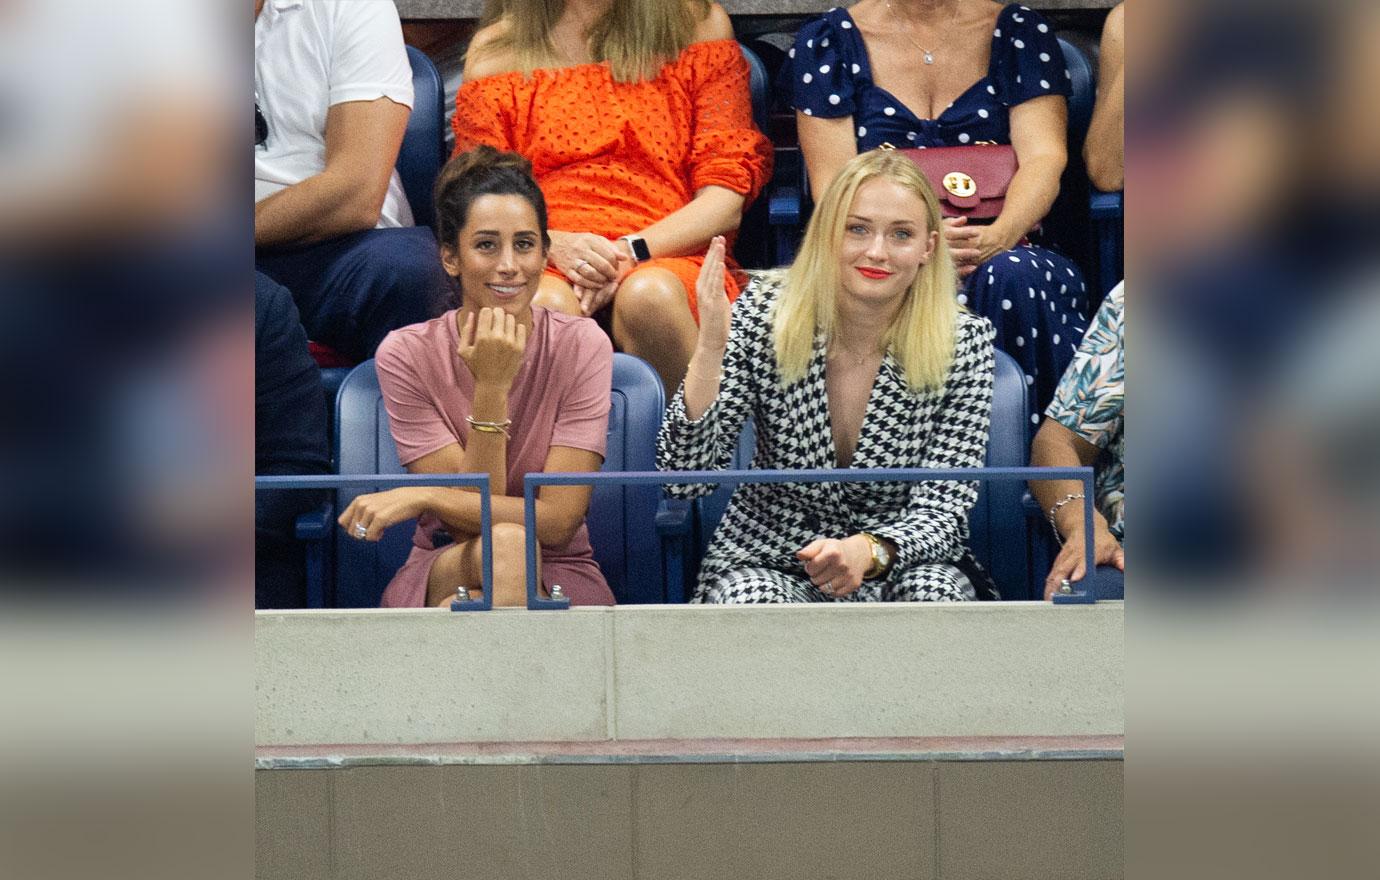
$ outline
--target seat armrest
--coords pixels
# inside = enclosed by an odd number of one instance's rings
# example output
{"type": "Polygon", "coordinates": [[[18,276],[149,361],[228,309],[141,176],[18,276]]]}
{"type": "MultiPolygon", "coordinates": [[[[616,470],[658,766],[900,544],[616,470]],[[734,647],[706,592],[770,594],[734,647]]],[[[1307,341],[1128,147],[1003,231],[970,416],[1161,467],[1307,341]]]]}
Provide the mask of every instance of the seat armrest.
{"type": "Polygon", "coordinates": [[[322,503],[318,509],[300,514],[296,520],[295,529],[296,537],[305,544],[305,561],[307,588],[307,608],[327,608],[326,596],[331,577],[331,569],[333,554],[332,530],[334,526],[334,502],[327,501],[322,503]]]}
{"type": "Polygon", "coordinates": [[[671,603],[684,603],[686,599],[686,568],[692,539],[691,530],[693,502],[687,500],[664,497],[659,505],[655,519],[657,531],[661,539],[663,574],[665,589],[664,601],[671,603]]]}
{"type": "Polygon", "coordinates": [[[769,226],[796,226],[800,224],[802,202],[800,188],[793,186],[784,186],[773,189],[769,202],[769,226]]]}
{"type": "Polygon", "coordinates": [[[1090,196],[1090,212],[1092,220],[1114,220],[1122,218],[1124,209],[1124,196],[1122,191],[1109,193],[1093,190],[1090,196]]]}

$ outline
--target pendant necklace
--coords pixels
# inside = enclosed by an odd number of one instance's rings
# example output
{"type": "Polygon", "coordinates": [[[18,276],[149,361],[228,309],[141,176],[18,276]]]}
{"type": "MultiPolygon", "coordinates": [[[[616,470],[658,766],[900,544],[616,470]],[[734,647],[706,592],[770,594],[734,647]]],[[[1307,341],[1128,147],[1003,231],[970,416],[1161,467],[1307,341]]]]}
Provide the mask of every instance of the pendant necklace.
{"type": "MultiPolygon", "coordinates": [[[[901,32],[911,44],[921,51],[923,60],[926,65],[932,65],[935,61],[933,51],[925,48],[918,43],[910,34],[908,29],[901,32]]],[[[892,18],[896,20],[898,24],[902,23],[902,19],[895,12],[889,0],[884,0],[886,6],[892,18]]],[[[949,24],[956,20],[959,4],[955,2],[954,7],[954,15],[949,24]]]]}

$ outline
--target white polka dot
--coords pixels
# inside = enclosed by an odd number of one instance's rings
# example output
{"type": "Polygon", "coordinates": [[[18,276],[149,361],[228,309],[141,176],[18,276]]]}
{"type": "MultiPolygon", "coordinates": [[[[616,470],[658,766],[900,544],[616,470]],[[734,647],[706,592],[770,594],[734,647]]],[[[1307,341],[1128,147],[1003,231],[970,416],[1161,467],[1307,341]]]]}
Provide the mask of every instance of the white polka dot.
{"type": "Polygon", "coordinates": [[[827,74],[830,70],[830,65],[826,64],[819,67],[819,72],[822,74],[827,74]]]}
{"type": "Polygon", "coordinates": [[[1085,291],[1086,291],[1086,284],[1082,282],[1080,282],[1080,290],[1085,291]]]}
{"type": "Polygon", "coordinates": [[[813,40],[814,39],[811,39],[807,40],[807,48],[811,48],[812,49],[814,45],[813,40]]]}
{"type": "Polygon", "coordinates": [[[810,108],[806,108],[803,112],[805,116],[812,116],[813,114],[812,110],[810,108]]]}
{"type": "Polygon", "coordinates": [[[971,138],[969,134],[965,132],[959,134],[958,139],[960,142],[965,144],[969,142],[971,138]]]}
{"type": "Polygon", "coordinates": [[[894,116],[896,112],[895,107],[886,107],[883,112],[887,116],[894,116]]]}
{"type": "Polygon", "coordinates": [[[1011,262],[1018,263],[1020,262],[1020,257],[1013,255],[1009,255],[1008,258],[1011,262]]]}
{"type": "Polygon", "coordinates": [[[1052,281],[1052,273],[1047,271],[1045,274],[1045,280],[1048,281],[1052,281]]]}
{"type": "Polygon", "coordinates": [[[1030,297],[1033,298],[1035,295],[1035,290],[1033,287],[1029,287],[1031,288],[1028,288],[1030,297]]]}
{"type": "Polygon", "coordinates": [[[828,47],[829,43],[828,37],[821,40],[820,47],[824,48],[828,47]]]}
{"type": "Polygon", "coordinates": [[[1019,74],[1016,78],[1016,79],[1017,84],[1021,84],[1022,78],[1019,74]]]}
{"type": "Polygon", "coordinates": [[[788,53],[788,57],[794,59],[796,52],[793,46],[788,53]]]}
{"type": "Polygon", "coordinates": [[[987,85],[987,91],[992,95],[996,95],[996,88],[992,85],[987,85]]]}
{"type": "Polygon", "coordinates": [[[811,82],[813,78],[813,75],[809,73],[805,73],[802,78],[802,81],[807,84],[811,82]]]}
{"type": "Polygon", "coordinates": [[[1068,319],[1068,315],[1064,313],[1061,317],[1062,321],[1060,322],[1067,325],[1068,319]]]}
{"type": "Polygon", "coordinates": [[[978,110],[978,114],[980,117],[985,119],[989,117],[989,111],[984,108],[978,110]]]}
{"type": "Polygon", "coordinates": [[[988,286],[990,286],[994,284],[995,279],[991,269],[989,268],[988,286]]]}
{"type": "Polygon", "coordinates": [[[1031,331],[1031,338],[1033,339],[1038,338],[1038,328],[1032,326],[1031,331]]]}
{"type": "Polygon", "coordinates": [[[840,103],[841,99],[839,95],[835,94],[831,94],[829,97],[829,103],[832,105],[836,105],[840,103]]]}
{"type": "Polygon", "coordinates": [[[1024,18],[1018,15],[1013,14],[1012,20],[1018,23],[1022,23],[1026,20],[1024,18]]]}
{"type": "Polygon", "coordinates": [[[1048,63],[1050,60],[1050,54],[1041,52],[1039,57],[1042,62],[1048,63]]]}
{"type": "Polygon", "coordinates": [[[963,294],[959,294],[957,297],[957,302],[962,305],[966,305],[968,301],[967,297],[963,294]]]}
{"type": "Polygon", "coordinates": [[[851,64],[851,72],[855,75],[860,73],[860,65],[856,64],[851,64]]]}
{"type": "Polygon", "coordinates": [[[1046,90],[1050,89],[1051,87],[1050,83],[1046,80],[1042,79],[1040,82],[1041,87],[1046,90]]]}
{"type": "Polygon", "coordinates": [[[1008,299],[1003,299],[1001,303],[1001,308],[1004,310],[1010,310],[1012,307],[1012,302],[1008,299]]]}
{"type": "Polygon", "coordinates": [[[1032,413],[1031,420],[1032,424],[1039,425],[1040,417],[1038,413],[1032,413]]]}
{"type": "Polygon", "coordinates": [[[1066,271],[1069,276],[1071,277],[1075,277],[1075,272],[1070,268],[1066,267],[1066,271]]]}
{"type": "Polygon", "coordinates": [[[1003,35],[999,27],[994,32],[994,36],[998,38],[999,38],[1003,35]]]}
{"type": "Polygon", "coordinates": [[[1060,294],[1063,294],[1067,292],[1067,285],[1065,284],[1061,284],[1060,287],[1060,294]]]}
{"type": "Polygon", "coordinates": [[[852,29],[853,25],[851,21],[847,20],[841,21],[841,27],[844,29],[852,29]]]}
{"type": "Polygon", "coordinates": [[[1053,343],[1057,345],[1061,342],[1061,338],[1059,334],[1053,334],[1053,343]]]}
{"type": "Polygon", "coordinates": [[[1056,310],[1055,305],[1055,303],[1051,302],[1049,303],[1050,311],[1052,312],[1056,310]]]}
{"type": "Polygon", "coordinates": [[[1025,343],[1024,337],[1018,336],[1014,339],[1017,347],[1023,347],[1025,343]]]}
{"type": "Polygon", "coordinates": [[[1022,49],[1026,46],[1023,41],[1019,39],[1013,40],[1013,44],[1016,49],[1022,49]]]}
{"type": "Polygon", "coordinates": [[[908,140],[915,141],[917,138],[917,133],[912,131],[913,132],[908,132],[907,136],[908,140]]]}
{"type": "Polygon", "coordinates": [[[1072,79],[1071,72],[1066,69],[1064,72],[1066,79],[1070,80],[1072,79]]]}
{"type": "Polygon", "coordinates": [[[857,133],[857,137],[865,137],[867,131],[865,127],[859,126],[857,133]]]}
{"type": "Polygon", "coordinates": [[[1046,291],[1042,289],[1040,292],[1040,297],[1042,301],[1047,301],[1048,297],[1046,291]]]}
{"type": "Polygon", "coordinates": [[[1038,31],[1042,33],[1047,33],[1049,29],[1047,24],[1041,23],[1037,26],[1038,31]]]}
{"type": "Polygon", "coordinates": [[[1026,373],[1025,377],[1026,383],[1029,386],[1033,385],[1034,381],[1034,377],[1026,373]]]}

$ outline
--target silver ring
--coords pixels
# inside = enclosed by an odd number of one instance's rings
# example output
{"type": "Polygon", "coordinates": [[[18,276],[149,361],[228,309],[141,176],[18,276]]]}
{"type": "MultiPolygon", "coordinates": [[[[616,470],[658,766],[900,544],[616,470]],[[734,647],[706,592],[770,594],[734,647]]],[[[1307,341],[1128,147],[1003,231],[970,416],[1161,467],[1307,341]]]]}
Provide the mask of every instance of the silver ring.
{"type": "Polygon", "coordinates": [[[356,523],[353,530],[354,537],[361,539],[367,538],[368,529],[363,523],[356,523]]]}
{"type": "Polygon", "coordinates": [[[590,265],[588,260],[582,259],[577,262],[573,268],[574,271],[578,271],[585,266],[590,265]]]}

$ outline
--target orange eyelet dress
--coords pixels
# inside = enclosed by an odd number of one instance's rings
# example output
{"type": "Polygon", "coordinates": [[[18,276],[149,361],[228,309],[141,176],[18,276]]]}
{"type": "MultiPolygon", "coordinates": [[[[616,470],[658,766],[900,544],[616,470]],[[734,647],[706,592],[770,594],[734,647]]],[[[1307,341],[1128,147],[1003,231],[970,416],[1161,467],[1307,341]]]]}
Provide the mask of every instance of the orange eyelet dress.
{"type": "MultiPolygon", "coordinates": [[[[755,127],[751,111],[748,70],[736,40],[693,43],[649,81],[616,83],[606,63],[494,75],[465,83],[459,90],[453,123],[457,154],[483,143],[528,157],[548,204],[551,229],[598,234],[612,239],[641,230],[687,204],[701,188],[713,185],[729,189],[753,201],[771,175],[772,145],[755,127]]],[[[674,273],[687,289],[691,311],[699,319],[694,286],[704,256],[700,255],[652,259],[639,267],[662,267],[674,273]]],[[[731,300],[737,297],[736,263],[726,267],[726,288],[731,300]]]]}

